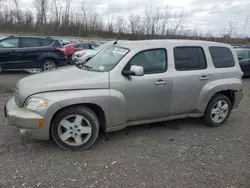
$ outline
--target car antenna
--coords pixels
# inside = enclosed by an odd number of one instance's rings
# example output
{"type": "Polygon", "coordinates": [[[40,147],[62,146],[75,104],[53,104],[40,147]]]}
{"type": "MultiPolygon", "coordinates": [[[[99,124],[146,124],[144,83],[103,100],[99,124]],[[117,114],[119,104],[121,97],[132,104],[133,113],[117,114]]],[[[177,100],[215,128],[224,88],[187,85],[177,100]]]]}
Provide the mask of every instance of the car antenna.
{"type": "Polygon", "coordinates": [[[113,44],[114,45],[118,43],[116,42],[120,39],[120,35],[113,44]]]}

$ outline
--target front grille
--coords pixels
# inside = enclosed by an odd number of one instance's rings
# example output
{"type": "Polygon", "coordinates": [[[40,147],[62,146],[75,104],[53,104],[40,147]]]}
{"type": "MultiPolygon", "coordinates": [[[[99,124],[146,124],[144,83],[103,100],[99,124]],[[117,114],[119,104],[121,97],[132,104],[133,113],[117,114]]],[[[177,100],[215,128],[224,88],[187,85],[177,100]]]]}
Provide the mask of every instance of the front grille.
{"type": "Polygon", "coordinates": [[[20,106],[20,100],[19,102],[20,99],[19,92],[17,88],[15,88],[14,93],[14,100],[17,105],[20,106]]]}

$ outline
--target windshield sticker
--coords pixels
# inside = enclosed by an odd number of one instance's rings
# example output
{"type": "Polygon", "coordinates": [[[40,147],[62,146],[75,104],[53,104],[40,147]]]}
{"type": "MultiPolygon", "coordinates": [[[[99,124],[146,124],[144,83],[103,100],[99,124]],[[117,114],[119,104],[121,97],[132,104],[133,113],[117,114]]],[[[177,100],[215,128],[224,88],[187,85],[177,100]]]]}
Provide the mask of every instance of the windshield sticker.
{"type": "Polygon", "coordinates": [[[105,68],[105,67],[101,65],[100,67],[99,65],[99,70],[104,70],[105,68]]]}
{"type": "Polygon", "coordinates": [[[111,52],[119,53],[123,55],[127,53],[128,51],[128,50],[121,48],[116,48],[111,52]]]}

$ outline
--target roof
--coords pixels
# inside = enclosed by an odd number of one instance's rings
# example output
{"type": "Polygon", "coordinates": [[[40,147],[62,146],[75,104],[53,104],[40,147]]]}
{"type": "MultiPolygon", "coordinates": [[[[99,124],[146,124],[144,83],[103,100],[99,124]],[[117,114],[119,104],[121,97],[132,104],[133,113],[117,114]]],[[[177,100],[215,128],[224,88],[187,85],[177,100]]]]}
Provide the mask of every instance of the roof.
{"type": "Polygon", "coordinates": [[[131,49],[140,48],[158,48],[163,47],[167,45],[173,45],[175,46],[179,44],[179,45],[186,46],[205,46],[203,45],[212,46],[223,46],[232,48],[232,46],[227,44],[215,42],[208,41],[194,40],[183,40],[169,39],[166,39],[162,40],[147,40],[129,41],[125,41],[119,42],[119,39],[118,42],[118,47],[120,44],[120,46],[131,49]]]}
{"type": "Polygon", "coordinates": [[[250,51],[250,49],[248,48],[237,48],[233,50],[237,51],[250,51]]]}
{"type": "Polygon", "coordinates": [[[34,38],[41,39],[45,39],[58,40],[54,38],[49,36],[22,36],[14,35],[10,35],[4,38],[6,38],[18,37],[19,38],[34,38]]]}

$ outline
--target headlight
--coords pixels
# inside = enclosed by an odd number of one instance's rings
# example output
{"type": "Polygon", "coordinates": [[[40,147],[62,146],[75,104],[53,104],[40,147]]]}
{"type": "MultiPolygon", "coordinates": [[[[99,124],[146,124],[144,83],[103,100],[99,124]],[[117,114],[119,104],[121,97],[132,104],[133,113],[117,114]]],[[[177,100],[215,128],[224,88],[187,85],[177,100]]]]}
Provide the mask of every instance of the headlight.
{"type": "Polygon", "coordinates": [[[49,103],[50,102],[46,99],[36,97],[32,97],[29,99],[28,100],[25,105],[26,108],[33,111],[40,111],[48,107],[49,103]]]}
{"type": "Polygon", "coordinates": [[[75,56],[79,57],[83,56],[85,53],[86,52],[82,52],[80,53],[79,53],[75,56]]]}

